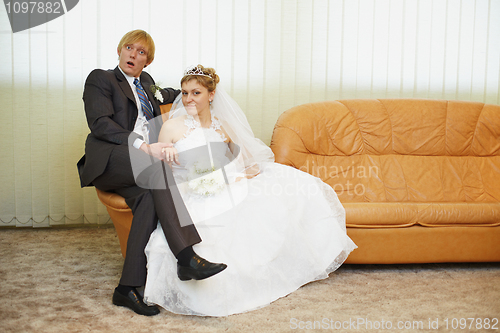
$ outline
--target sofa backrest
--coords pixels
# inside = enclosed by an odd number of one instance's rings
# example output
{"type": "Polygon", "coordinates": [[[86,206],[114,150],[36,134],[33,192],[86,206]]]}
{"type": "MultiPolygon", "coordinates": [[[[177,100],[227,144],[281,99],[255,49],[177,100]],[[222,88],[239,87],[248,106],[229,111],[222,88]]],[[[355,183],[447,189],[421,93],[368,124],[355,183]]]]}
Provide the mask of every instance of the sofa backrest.
{"type": "Polygon", "coordinates": [[[276,123],[271,144],[277,162],[289,165],[320,177],[334,188],[342,202],[363,201],[386,202],[412,201],[417,202],[500,201],[500,106],[472,102],[412,99],[394,99],[372,100],[355,99],[304,104],[293,108],[283,113],[276,123]]]}

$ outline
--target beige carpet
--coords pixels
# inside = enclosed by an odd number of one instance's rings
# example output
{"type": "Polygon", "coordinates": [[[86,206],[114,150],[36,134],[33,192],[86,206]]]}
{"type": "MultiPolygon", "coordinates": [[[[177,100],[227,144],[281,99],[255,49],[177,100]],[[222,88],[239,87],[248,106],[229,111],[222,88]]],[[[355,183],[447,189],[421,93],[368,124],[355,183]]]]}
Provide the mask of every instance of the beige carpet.
{"type": "Polygon", "coordinates": [[[223,318],[208,318],[174,315],[164,310],[156,317],[144,317],[111,304],[112,292],[118,281],[123,261],[115,231],[112,227],[98,228],[44,229],[0,229],[0,332],[281,332],[314,331],[361,332],[393,331],[416,332],[438,331],[451,332],[454,325],[461,332],[500,332],[500,323],[496,324],[496,330],[485,329],[485,318],[500,318],[500,263],[401,265],[344,265],[325,280],[312,283],[262,309],[247,313],[223,318]],[[459,318],[482,318],[482,329],[466,320],[465,329],[460,329],[459,318]]]}

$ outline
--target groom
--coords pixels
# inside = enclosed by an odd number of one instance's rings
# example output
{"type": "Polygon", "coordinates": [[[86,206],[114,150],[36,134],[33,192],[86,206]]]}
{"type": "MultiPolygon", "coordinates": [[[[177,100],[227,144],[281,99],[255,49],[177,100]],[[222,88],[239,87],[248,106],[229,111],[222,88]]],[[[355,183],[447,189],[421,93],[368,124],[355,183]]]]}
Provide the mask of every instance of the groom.
{"type": "MultiPolygon", "coordinates": [[[[164,148],[171,146],[157,141],[158,133],[154,126],[157,120],[161,120],[159,102],[152,93],[151,88],[155,83],[151,76],[142,70],[154,60],[155,46],[152,38],[147,32],[140,30],[133,30],[124,35],[118,45],[119,65],[113,70],[95,70],[90,73],[85,83],[83,97],[88,125],[90,130],[85,146],[85,154],[77,164],[82,186],[94,186],[103,191],[114,192],[124,197],[133,213],[133,217],[121,279],[113,294],[113,304],[127,307],[141,315],[154,315],[159,313],[157,306],[147,306],[136,288],[145,285],[147,270],[144,249],[159,220],[169,245],[178,262],[178,276],[183,280],[198,280],[210,277],[226,268],[225,264],[214,264],[200,257],[194,252],[191,246],[202,241],[184,206],[176,211],[174,203],[182,202],[174,191],[171,192],[166,179],[172,179],[171,170],[164,162],[164,148]],[[149,165],[141,174],[134,178],[131,161],[131,153],[149,165]],[[137,184],[142,177],[141,184],[164,182],[163,186],[139,187],[137,184]]],[[[163,104],[172,103],[180,91],[170,88],[161,90],[163,104]]]]}

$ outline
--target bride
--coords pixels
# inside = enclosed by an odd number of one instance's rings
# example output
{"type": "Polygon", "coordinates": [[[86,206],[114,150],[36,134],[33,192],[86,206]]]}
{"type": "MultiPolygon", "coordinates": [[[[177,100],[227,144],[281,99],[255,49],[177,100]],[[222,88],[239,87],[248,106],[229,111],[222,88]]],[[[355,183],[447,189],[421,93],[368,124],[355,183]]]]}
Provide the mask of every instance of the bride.
{"type": "Polygon", "coordinates": [[[192,248],[200,255],[227,264],[227,269],[205,280],[188,280],[177,274],[177,262],[170,250],[160,226],[152,233],[145,251],[148,259],[148,273],[143,299],[150,304],[156,304],[174,313],[205,316],[225,316],[261,308],[312,281],[326,278],[344,262],[348,254],[357,247],[346,234],[344,209],[332,188],[310,174],[274,162],[274,156],[270,148],[254,136],[243,112],[221,87],[216,87],[220,79],[213,69],[199,65],[188,69],[181,81],[182,90],[160,132],[159,141],[173,143],[173,148],[165,148],[166,159],[171,165],[176,183],[188,210],[203,241],[192,248]]]}

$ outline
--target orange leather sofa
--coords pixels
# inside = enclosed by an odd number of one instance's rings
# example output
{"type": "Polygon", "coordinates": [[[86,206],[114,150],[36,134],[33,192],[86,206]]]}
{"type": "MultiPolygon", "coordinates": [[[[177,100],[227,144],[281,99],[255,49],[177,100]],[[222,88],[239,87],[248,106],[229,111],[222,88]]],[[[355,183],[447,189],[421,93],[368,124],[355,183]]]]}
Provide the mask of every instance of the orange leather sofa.
{"type": "Polygon", "coordinates": [[[283,113],[275,125],[271,145],[277,162],[295,167],[319,177],[334,188],[346,210],[347,233],[359,247],[347,258],[347,263],[379,264],[404,263],[471,262],[500,261],[500,106],[469,102],[436,100],[396,99],[369,100],[355,99],[306,104],[295,107],[283,113]]]}

